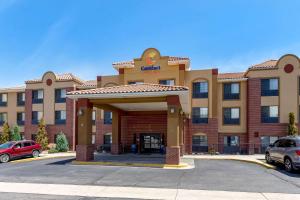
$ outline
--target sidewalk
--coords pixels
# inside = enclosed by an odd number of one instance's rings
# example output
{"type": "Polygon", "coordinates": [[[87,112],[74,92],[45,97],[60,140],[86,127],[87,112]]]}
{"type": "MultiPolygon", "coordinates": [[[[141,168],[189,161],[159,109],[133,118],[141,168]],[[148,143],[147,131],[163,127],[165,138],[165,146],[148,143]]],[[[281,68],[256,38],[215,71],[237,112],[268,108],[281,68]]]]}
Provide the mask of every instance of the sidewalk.
{"type": "Polygon", "coordinates": [[[0,182],[0,192],[14,193],[31,194],[53,195],[74,196],[87,197],[110,198],[118,198],[151,199],[180,200],[196,200],[200,199],[211,200],[253,200],[251,199],[260,200],[293,200],[300,199],[300,194],[269,193],[240,192],[224,191],[200,190],[175,189],[161,188],[126,187],[108,186],[77,185],[48,184],[22,183],[16,183],[0,182]]]}
{"type": "Polygon", "coordinates": [[[221,160],[233,160],[247,162],[256,164],[260,165],[269,169],[275,169],[276,167],[265,162],[265,157],[263,154],[245,155],[210,155],[207,154],[203,155],[184,155],[183,158],[194,159],[202,159],[221,160]]]}

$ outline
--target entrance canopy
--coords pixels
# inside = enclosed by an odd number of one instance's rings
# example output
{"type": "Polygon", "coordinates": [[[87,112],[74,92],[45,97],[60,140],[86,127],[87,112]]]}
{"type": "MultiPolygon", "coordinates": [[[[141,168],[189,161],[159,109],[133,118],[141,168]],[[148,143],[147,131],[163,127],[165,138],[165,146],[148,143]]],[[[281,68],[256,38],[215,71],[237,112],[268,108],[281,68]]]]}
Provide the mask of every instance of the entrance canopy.
{"type": "Polygon", "coordinates": [[[125,111],[159,111],[168,109],[167,102],[167,96],[178,96],[181,106],[183,112],[187,114],[190,113],[190,109],[188,105],[189,99],[189,93],[187,87],[179,86],[171,86],[167,85],[153,84],[144,83],[142,84],[138,84],[117,86],[85,90],[75,91],[69,92],[67,96],[72,99],[89,99],[94,106],[101,105],[105,104],[118,109],[125,111]]]}

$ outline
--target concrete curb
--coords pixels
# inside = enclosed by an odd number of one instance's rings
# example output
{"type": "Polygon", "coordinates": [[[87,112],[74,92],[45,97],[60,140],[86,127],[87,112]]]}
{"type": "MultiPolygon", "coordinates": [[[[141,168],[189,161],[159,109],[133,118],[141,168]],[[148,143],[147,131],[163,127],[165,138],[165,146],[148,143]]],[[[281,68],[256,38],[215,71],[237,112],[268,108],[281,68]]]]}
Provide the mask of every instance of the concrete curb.
{"type": "Polygon", "coordinates": [[[22,159],[18,160],[13,160],[9,162],[11,163],[22,163],[35,161],[42,160],[51,159],[60,158],[75,157],[72,155],[65,155],[61,156],[57,156],[45,157],[29,158],[22,159]]]}
{"type": "Polygon", "coordinates": [[[263,162],[262,161],[254,160],[250,160],[235,158],[193,158],[196,159],[211,160],[226,160],[239,161],[249,163],[255,164],[259,165],[268,169],[276,169],[276,166],[271,165],[263,162]]]}
{"type": "Polygon", "coordinates": [[[174,169],[189,169],[192,167],[186,163],[182,163],[178,165],[159,164],[157,163],[137,163],[119,162],[111,162],[93,161],[72,161],[72,164],[77,165],[92,165],[111,166],[119,166],[138,167],[148,167],[155,168],[174,169]]]}

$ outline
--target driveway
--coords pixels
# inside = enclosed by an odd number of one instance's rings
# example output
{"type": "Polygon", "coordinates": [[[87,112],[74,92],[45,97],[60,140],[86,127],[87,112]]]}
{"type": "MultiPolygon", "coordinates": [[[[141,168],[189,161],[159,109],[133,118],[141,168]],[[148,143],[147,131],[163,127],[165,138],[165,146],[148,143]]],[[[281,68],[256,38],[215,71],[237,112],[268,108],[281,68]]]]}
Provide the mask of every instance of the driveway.
{"type": "Polygon", "coordinates": [[[117,186],[135,187],[158,188],[200,190],[232,191],[241,192],[281,193],[300,194],[300,173],[292,174],[287,173],[282,170],[275,170],[269,169],[253,164],[236,161],[218,160],[195,160],[195,169],[180,170],[153,168],[124,167],[71,165],[72,159],[64,158],[19,163],[12,163],[0,164],[0,182],[31,183],[65,184],[86,185],[117,186]]]}

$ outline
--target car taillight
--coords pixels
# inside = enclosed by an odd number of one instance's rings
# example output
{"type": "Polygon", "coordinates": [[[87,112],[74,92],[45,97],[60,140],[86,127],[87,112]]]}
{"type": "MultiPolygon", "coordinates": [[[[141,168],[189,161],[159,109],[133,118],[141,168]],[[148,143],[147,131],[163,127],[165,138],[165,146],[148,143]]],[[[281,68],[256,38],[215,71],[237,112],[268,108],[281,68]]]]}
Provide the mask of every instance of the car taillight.
{"type": "Polygon", "coordinates": [[[296,153],[299,157],[300,155],[300,150],[296,150],[296,153]]]}

